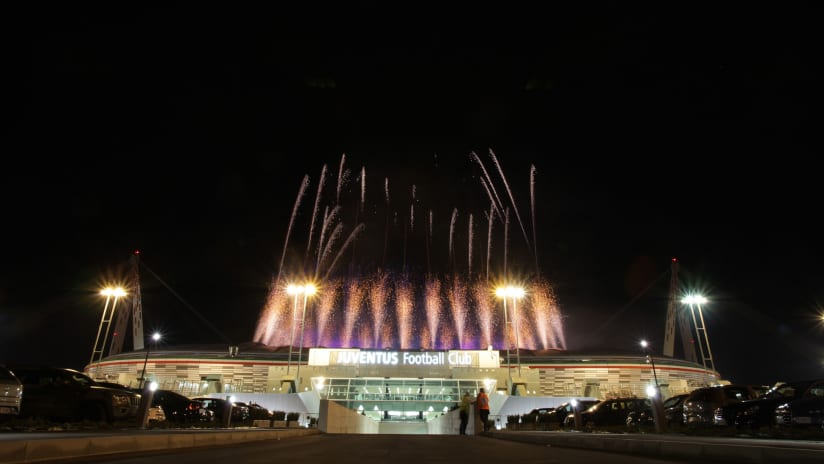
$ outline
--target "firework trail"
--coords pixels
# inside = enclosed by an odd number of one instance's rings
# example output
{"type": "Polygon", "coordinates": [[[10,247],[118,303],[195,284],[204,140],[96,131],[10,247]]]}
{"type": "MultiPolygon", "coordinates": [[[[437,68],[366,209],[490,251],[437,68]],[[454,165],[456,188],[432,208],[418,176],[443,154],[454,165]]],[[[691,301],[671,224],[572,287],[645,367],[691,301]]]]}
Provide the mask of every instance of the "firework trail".
{"type": "Polygon", "coordinates": [[[436,350],[437,347],[436,343],[442,310],[442,305],[440,297],[441,293],[441,284],[440,280],[429,278],[426,282],[424,305],[425,305],[427,326],[430,339],[430,343],[421,346],[436,350]]]}
{"type": "Polygon", "coordinates": [[[414,324],[413,316],[414,304],[414,293],[411,285],[406,280],[400,280],[396,282],[396,304],[398,331],[401,349],[407,349],[411,348],[411,342],[412,328],[414,324]]]}
{"type": "Polygon", "coordinates": [[[315,314],[316,320],[315,325],[316,339],[315,343],[319,346],[329,346],[335,342],[330,338],[335,335],[327,332],[327,329],[337,326],[335,322],[335,309],[337,306],[337,297],[343,283],[338,279],[324,283],[323,291],[318,293],[319,301],[316,308],[315,314]]]}
{"type": "MultiPolygon", "coordinates": [[[[528,296],[514,304],[509,300],[509,324],[504,324],[503,315],[487,283],[481,279],[470,283],[461,274],[450,274],[441,278],[430,276],[416,284],[403,276],[379,271],[369,276],[325,280],[312,310],[307,312],[305,323],[312,343],[318,346],[405,349],[417,348],[446,349],[459,346],[463,349],[484,349],[491,345],[497,349],[520,347],[526,349],[564,348],[562,317],[548,282],[539,279],[529,285],[528,296]]],[[[271,291],[255,340],[271,346],[288,346],[290,330],[296,323],[292,320],[293,300],[281,289],[271,291]]]]}
{"type": "Polygon", "coordinates": [[[431,251],[432,241],[433,219],[433,212],[430,208],[428,216],[428,228],[425,232],[426,257],[427,261],[427,274],[431,274],[431,251]]]}
{"type": "Polygon", "coordinates": [[[371,285],[369,298],[370,302],[370,306],[373,322],[373,327],[372,338],[373,348],[379,348],[381,343],[380,337],[383,329],[387,312],[386,310],[388,299],[388,277],[384,272],[380,272],[373,280],[371,285]]]}
{"type": "Polygon", "coordinates": [[[389,181],[388,177],[386,177],[385,180],[385,202],[388,207],[390,204],[389,182],[389,181]]]}
{"type": "Polygon", "coordinates": [[[488,225],[487,245],[486,262],[486,277],[487,281],[489,280],[490,262],[491,258],[492,242],[492,235],[494,219],[494,202],[490,202],[490,209],[487,215],[488,225]]]}
{"type": "MultiPolygon", "coordinates": [[[[318,254],[315,272],[315,276],[319,275],[322,264],[327,260],[332,248],[342,232],[343,226],[342,224],[338,223],[325,241],[321,240],[318,244],[318,254]]],[[[336,206],[324,222],[321,233],[321,238],[326,237],[326,232],[330,223],[334,220],[335,214],[340,208],[336,206]]]]}
{"type": "Polygon", "coordinates": [[[429,213],[429,228],[428,226],[429,238],[431,242],[433,235],[433,212],[430,208],[429,213]]]}
{"type": "Polygon", "coordinates": [[[346,157],[345,153],[341,155],[341,160],[339,165],[339,169],[337,181],[336,196],[336,204],[339,205],[340,203],[340,196],[345,174],[344,169],[345,157],[346,157]]]}
{"type": "Polygon", "coordinates": [[[486,179],[486,185],[491,191],[494,196],[490,195],[490,200],[494,201],[498,210],[503,210],[503,205],[491,179],[483,163],[477,155],[472,151],[471,156],[478,164],[481,168],[485,179],[486,179]]]}
{"type": "Polygon", "coordinates": [[[458,348],[463,350],[464,344],[464,338],[466,335],[466,323],[468,315],[466,300],[466,287],[458,276],[453,276],[452,281],[451,290],[449,293],[449,301],[452,309],[451,314],[452,314],[455,334],[458,339],[458,348]]]}
{"type": "Polygon", "coordinates": [[[410,207],[410,229],[409,227],[410,232],[414,231],[414,204],[411,204],[410,207]]]}
{"type": "Polygon", "coordinates": [[[474,234],[473,227],[473,217],[472,213],[469,214],[468,229],[468,276],[471,277],[472,271],[472,264],[473,242],[473,238],[474,234]]]}
{"type": "Polygon", "coordinates": [[[450,264],[454,263],[453,258],[453,244],[454,230],[457,216],[458,212],[457,208],[454,208],[452,214],[450,224],[449,238],[448,255],[450,264]]]}
{"type": "Polygon", "coordinates": [[[517,348],[524,347],[524,343],[528,342],[529,338],[528,336],[524,336],[523,330],[528,330],[528,327],[524,327],[522,320],[521,314],[524,310],[523,306],[518,305],[518,299],[513,297],[510,312],[510,317],[512,321],[513,331],[515,338],[515,343],[514,347],[517,348]]]}
{"type": "Polygon", "coordinates": [[[510,199],[511,204],[520,225],[525,240],[528,247],[531,246],[522,220],[520,216],[519,211],[515,202],[512,192],[497,158],[492,150],[490,148],[489,152],[492,159],[497,169],[508,194],[510,199]]]}
{"type": "MultiPolygon", "coordinates": [[[[381,264],[381,268],[385,265],[387,249],[388,244],[389,228],[389,214],[386,214],[385,226],[384,233],[384,240],[382,257],[381,264]]],[[[385,198],[386,208],[388,212],[390,205],[389,182],[388,176],[385,179],[385,198]]]]}
{"type": "MultiPolygon", "coordinates": [[[[354,330],[360,317],[365,295],[365,290],[360,281],[352,281],[348,286],[347,291],[346,306],[347,310],[344,314],[345,321],[343,329],[343,346],[351,347],[356,345],[351,342],[355,335],[354,330]]],[[[366,338],[360,338],[361,341],[366,338]]]]}
{"type": "Polygon", "coordinates": [[[345,250],[351,245],[359,234],[365,229],[365,225],[361,223],[353,230],[347,239],[342,246],[339,252],[329,267],[324,278],[324,280],[328,279],[330,274],[345,250]]]}
{"type": "Polygon", "coordinates": [[[540,275],[540,269],[538,263],[537,234],[535,208],[535,186],[536,168],[533,163],[530,170],[530,191],[531,207],[533,239],[533,247],[536,270],[536,275],[540,275]]]}
{"type": "Polygon", "coordinates": [[[546,346],[554,335],[550,333],[551,327],[551,308],[553,305],[553,298],[547,293],[545,288],[537,285],[533,285],[529,292],[531,303],[531,310],[530,319],[533,320],[536,330],[534,334],[541,346],[546,346]]]}
{"type": "Polygon", "coordinates": [[[381,333],[381,339],[382,347],[392,347],[397,345],[393,340],[393,334],[392,327],[391,323],[389,324],[385,324],[381,333]]]}
{"type": "Polygon", "coordinates": [[[343,224],[337,224],[329,236],[320,259],[318,263],[318,273],[321,267],[328,259],[332,251],[333,247],[340,237],[343,231],[343,224]]]}
{"type": "Polygon", "coordinates": [[[365,166],[363,166],[361,172],[361,202],[360,209],[362,213],[364,209],[365,200],[366,186],[366,175],[365,166]]]}
{"type": "Polygon", "coordinates": [[[494,331],[494,309],[488,288],[484,285],[475,285],[473,288],[473,293],[480,331],[481,340],[479,348],[484,348],[489,346],[493,346],[495,340],[494,331]]]}
{"type": "Polygon", "coordinates": [[[507,265],[509,236],[509,223],[510,225],[509,216],[509,208],[506,207],[504,217],[505,215],[504,228],[504,243],[503,248],[504,258],[504,276],[508,281],[508,269],[507,265]]]}
{"type": "Polygon", "coordinates": [[[278,269],[278,273],[275,282],[276,286],[280,284],[284,260],[287,251],[289,239],[291,234],[295,219],[303,197],[309,184],[309,176],[305,175],[301,184],[293,209],[291,217],[285,238],[283,250],[278,269]]]}
{"type": "MultiPolygon", "coordinates": [[[[491,204],[491,211],[498,214],[498,217],[502,219],[503,215],[502,214],[495,203],[495,200],[491,191],[490,190],[488,185],[484,178],[480,178],[480,182],[490,200],[491,204]]],[[[491,215],[491,218],[494,219],[494,215],[491,215]]]]}
{"type": "MultiPolygon", "coordinates": [[[[429,329],[426,327],[422,327],[424,328],[420,331],[419,338],[420,347],[422,348],[433,347],[437,346],[435,341],[431,335],[429,329]]],[[[435,349],[434,347],[429,349],[435,349]]]]}
{"type": "MultiPolygon", "coordinates": [[[[343,341],[349,346],[404,349],[420,348],[449,349],[457,346],[463,349],[484,349],[488,346],[498,347],[509,332],[511,341],[501,346],[511,346],[516,336],[515,327],[506,324],[489,287],[498,258],[492,260],[494,224],[497,216],[505,228],[501,234],[503,249],[498,252],[503,258],[502,278],[510,275],[510,207],[505,208],[481,160],[473,153],[473,159],[485,173],[478,179],[491,206],[484,212],[487,221],[486,280],[473,275],[476,212],[468,210],[467,273],[459,273],[456,229],[459,209],[454,206],[449,224],[448,265],[440,270],[436,267],[447,263],[430,255],[440,247],[434,240],[434,209],[428,208],[428,222],[425,226],[426,275],[398,273],[385,269],[389,240],[396,240],[389,232],[389,224],[393,219],[398,232],[403,231],[404,248],[402,269],[406,269],[408,235],[415,225],[414,210],[418,200],[416,184],[412,184],[409,226],[402,224],[405,213],[391,210],[388,176],[384,181],[385,219],[383,258],[375,274],[366,269],[355,273],[351,272],[369,264],[369,256],[361,256],[361,237],[366,236],[367,223],[360,223],[351,231],[339,220],[347,207],[354,208],[356,218],[365,212],[365,165],[360,172],[361,189],[359,198],[348,198],[343,191],[349,176],[345,153],[341,158],[338,175],[337,195],[333,199],[328,193],[329,166],[323,165],[314,205],[303,205],[310,179],[306,175],[300,186],[287,230],[277,276],[270,290],[255,331],[254,340],[273,346],[284,346],[289,343],[290,329],[303,322],[308,330],[306,336],[316,345],[340,347],[343,341]],[[305,320],[291,318],[292,298],[286,296],[281,280],[290,269],[284,269],[287,250],[296,237],[300,208],[311,209],[311,221],[306,221],[307,231],[301,237],[307,241],[305,263],[315,261],[315,276],[323,287],[305,320]],[[348,277],[339,276],[342,259],[349,247],[348,277]],[[359,251],[357,257],[354,252],[356,241],[359,251]],[[342,243],[341,239],[347,232],[349,237],[342,243]]],[[[517,324],[517,343],[522,348],[545,349],[564,347],[563,317],[555,301],[550,284],[536,273],[529,297],[512,304],[513,322],[517,324]]],[[[535,253],[536,272],[538,268],[536,214],[536,170],[533,164],[530,171],[530,211],[532,215],[532,245],[528,248],[535,253]]],[[[517,215],[518,211],[513,192],[501,172],[504,185],[517,215]]],[[[495,154],[489,150],[499,174],[502,169],[495,154]]],[[[422,256],[415,250],[413,254],[419,261],[422,256]]]]}
{"type": "Polygon", "coordinates": [[[416,187],[413,183],[412,188],[412,200],[410,206],[410,231],[414,231],[414,205],[416,198],[416,187]]]}
{"type": "Polygon", "coordinates": [[[314,205],[310,228],[307,242],[306,253],[304,261],[305,263],[309,258],[309,252],[311,247],[315,226],[316,218],[319,211],[319,205],[327,171],[327,166],[325,163],[322,168],[314,205]]]}
{"type": "Polygon", "coordinates": [[[273,286],[270,290],[263,312],[263,314],[259,321],[254,340],[260,342],[265,343],[275,337],[276,329],[281,326],[284,314],[284,308],[287,302],[282,288],[273,286]]]}

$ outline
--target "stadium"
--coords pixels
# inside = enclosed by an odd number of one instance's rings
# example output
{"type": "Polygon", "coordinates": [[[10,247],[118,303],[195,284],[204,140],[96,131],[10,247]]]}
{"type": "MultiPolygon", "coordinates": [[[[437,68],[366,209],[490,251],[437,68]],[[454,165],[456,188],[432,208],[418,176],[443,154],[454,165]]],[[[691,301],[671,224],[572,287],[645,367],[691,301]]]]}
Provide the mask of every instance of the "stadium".
{"type": "MultiPolygon", "coordinates": [[[[465,391],[475,394],[481,387],[493,393],[491,417],[498,419],[575,398],[645,397],[648,385],[657,385],[665,397],[720,382],[720,376],[704,358],[700,364],[693,352],[681,360],[673,356],[676,319],[680,321],[683,342],[692,334],[683,312],[676,317],[672,301],[668,313],[664,355],[645,353],[584,353],[567,351],[561,314],[550,282],[543,278],[538,265],[534,194],[530,194],[533,231],[529,234],[495,154],[489,154],[499,176],[494,179],[479,156],[471,158],[480,169],[479,199],[444,210],[424,206],[424,195],[413,184],[397,208],[390,193],[388,176],[380,184],[380,201],[369,201],[365,167],[353,181],[342,156],[335,190],[327,189],[327,165],[322,168],[312,209],[304,206],[309,187],[308,175],[301,183],[287,232],[279,265],[251,342],[237,345],[212,344],[157,348],[144,343],[138,255],[134,254],[128,302],[124,302],[115,322],[112,316],[119,297],[108,295],[93,354],[85,371],[95,378],[137,387],[144,378],[190,396],[233,396],[240,401],[253,401],[268,408],[302,413],[303,420],[317,415],[320,401],[328,400],[376,421],[428,421],[453,409],[465,391]],[[133,350],[124,352],[125,337],[131,332],[133,350]],[[343,218],[357,218],[348,227],[343,218]],[[106,339],[113,323],[112,341],[106,339]]],[[[431,202],[438,206],[442,199],[434,194],[431,202]]],[[[534,165],[530,183],[534,189],[534,165]]]]}

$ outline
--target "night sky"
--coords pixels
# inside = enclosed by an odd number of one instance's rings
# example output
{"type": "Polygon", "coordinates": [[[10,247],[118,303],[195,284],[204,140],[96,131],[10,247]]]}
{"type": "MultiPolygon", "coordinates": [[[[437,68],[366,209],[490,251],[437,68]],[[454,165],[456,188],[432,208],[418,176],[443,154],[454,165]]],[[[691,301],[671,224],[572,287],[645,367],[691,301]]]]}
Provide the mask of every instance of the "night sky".
{"type": "MultiPolygon", "coordinates": [[[[89,361],[103,303],[97,292],[103,283],[122,277],[132,250],[140,249],[143,262],[179,295],[179,299],[146,271],[142,275],[145,330],[163,330],[165,346],[222,341],[202,317],[234,343],[250,341],[279,264],[295,198],[304,175],[311,178],[305,203],[312,203],[322,165],[335,177],[343,154],[352,177],[344,194],[357,199],[359,170],[366,169],[371,201],[379,205],[386,176],[404,217],[412,184],[443,225],[453,208],[489,208],[473,151],[491,168],[490,149],[498,156],[531,238],[529,178],[534,165],[538,268],[554,287],[564,319],[568,351],[634,351],[641,337],[662,346],[671,258],[679,258],[683,290],[700,290],[711,300],[703,309],[716,367],[730,381],[763,383],[824,376],[824,273],[819,262],[822,257],[818,114],[822,108],[819,12],[805,6],[729,7],[691,4],[680,9],[630,9],[615,2],[578,10],[529,6],[454,10],[388,9],[366,1],[333,9],[319,5],[307,10],[182,7],[63,6],[9,12],[4,34],[6,133],[0,183],[2,211],[0,266],[0,362],[37,362],[81,368],[89,361]]],[[[510,266],[523,273],[535,270],[534,256],[528,253],[510,266]]],[[[512,222],[513,250],[524,241],[517,222],[512,222]]]]}

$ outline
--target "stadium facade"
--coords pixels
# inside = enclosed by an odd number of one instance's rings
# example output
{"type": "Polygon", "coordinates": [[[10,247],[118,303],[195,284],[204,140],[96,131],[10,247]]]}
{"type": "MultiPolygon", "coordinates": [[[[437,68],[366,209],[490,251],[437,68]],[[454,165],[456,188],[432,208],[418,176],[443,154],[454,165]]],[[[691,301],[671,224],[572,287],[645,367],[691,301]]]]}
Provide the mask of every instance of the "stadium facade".
{"type": "Polygon", "coordinates": [[[537,241],[534,164],[530,170],[529,194],[532,231],[529,235],[515,196],[495,154],[489,149],[490,171],[481,157],[472,152],[478,198],[467,188],[453,202],[444,193],[454,191],[454,172],[441,187],[426,177],[423,190],[411,185],[411,199],[390,190],[389,176],[368,177],[382,181],[366,184],[366,166],[354,175],[342,155],[337,171],[336,190],[325,189],[328,166],[321,167],[314,202],[306,202],[309,175],[300,183],[277,271],[251,341],[243,345],[187,346],[154,350],[144,344],[139,268],[157,277],[138,257],[139,251],[132,255],[128,302],[115,321],[107,357],[103,357],[118,296],[107,296],[95,346],[86,371],[94,377],[135,387],[143,377],[190,396],[233,395],[270,406],[298,395],[304,412],[311,414],[320,400],[328,400],[378,419],[426,418],[455,406],[464,390],[474,394],[482,387],[493,393],[492,414],[521,413],[568,398],[604,398],[646,395],[647,386],[659,384],[664,397],[721,381],[709,357],[697,364],[685,311],[676,311],[677,263],[673,258],[666,332],[662,355],[651,359],[643,353],[576,353],[566,350],[563,319],[551,282],[540,272],[537,241]],[[684,360],[672,356],[676,319],[680,320],[684,360]],[[123,351],[125,339],[131,331],[133,351],[123,351]]]}
{"type": "Polygon", "coordinates": [[[464,390],[474,394],[482,387],[499,397],[493,404],[493,415],[517,414],[567,398],[607,398],[646,395],[647,388],[657,382],[665,397],[720,382],[719,374],[693,362],[656,356],[651,364],[644,355],[586,354],[554,351],[536,352],[522,349],[518,354],[521,363],[497,350],[378,350],[310,348],[301,352],[284,348],[274,349],[258,343],[248,343],[240,346],[192,346],[149,351],[120,353],[88,365],[85,370],[93,377],[132,386],[138,386],[145,365],[146,378],[156,382],[162,388],[175,390],[192,397],[233,395],[278,409],[284,398],[298,394],[303,404],[300,412],[311,415],[313,407],[320,399],[327,399],[377,419],[425,419],[454,408],[464,390]],[[518,402],[507,402],[507,398],[518,398],[518,402]]]}

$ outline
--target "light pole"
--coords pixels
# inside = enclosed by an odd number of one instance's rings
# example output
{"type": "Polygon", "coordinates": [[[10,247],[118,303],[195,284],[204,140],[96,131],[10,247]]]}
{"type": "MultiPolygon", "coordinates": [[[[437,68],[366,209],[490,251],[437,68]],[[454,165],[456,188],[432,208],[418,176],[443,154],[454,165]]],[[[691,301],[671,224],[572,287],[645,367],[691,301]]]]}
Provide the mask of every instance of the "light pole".
{"type": "Polygon", "coordinates": [[[521,287],[508,287],[508,291],[513,300],[513,311],[514,327],[516,338],[516,360],[518,367],[518,376],[520,381],[521,375],[521,366],[519,352],[520,343],[519,328],[519,315],[517,311],[517,300],[524,297],[525,293],[524,289],[521,287]]]}
{"type": "Polygon", "coordinates": [[[296,375],[296,388],[300,382],[300,368],[302,360],[303,340],[305,324],[305,320],[308,297],[314,295],[316,292],[316,288],[312,283],[308,283],[303,286],[303,293],[304,297],[303,304],[303,308],[301,320],[301,329],[299,347],[299,357],[296,375]]]}
{"type": "MultiPolygon", "coordinates": [[[[146,355],[145,355],[143,367],[140,380],[140,388],[142,389],[144,386],[146,370],[150,351],[150,347],[151,346],[147,345],[146,350],[146,355]]],[[[156,332],[151,337],[154,342],[156,348],[157,343],[161,338],[160,333],[156,332]]]]}
{"type": "Polygon", "coordinates": [[[517,318],[517,299],[521,298],[526,294],[522,287],[507,286],[496,288],[495,295],[503,300],[503,306],[505,322],[505,341],[507,348],[507,356],[509,380],[510,388],[512,393],[516,392],[511,373],[511,356],[510,352],[511,338],[510,331],[507,308],[507,298],[512,296],[513,302],[513,318],[515,322],[514,330],[516,338],[516,352],[519,381],[521,375],[519,349],[519,338],[517,318]]]}
{"type": "Polygon", "coordinates": [[[316,287],[309,282],[304,285],[289,284],[286,292],[294,297],[292,321],[290,332],[289,352],[287,366],[287,376],[289,375],[291,363],[293,347],[294,343],[295,327],[297,320],[297,316],[298,296],[304,295],[303,310],[301,319],[300,350],[295,385],[295,392],[299,381],[299,375],[300,363],[302,359],[303,332],[307,302],[309,296],[313,295],[316,291],[316,287]]]}
{"type": "Polygon", "coordinates": [[[652,397],[652,404],[653,416],[656,432],[663,432],[664,424],[663,417],[661,393],[653,357],[649,349],[649,343],[645,340],[641,340],[640,344],[644,351],[646,360],[651,364],[655,388],[652,397]]]}
{"type": "Polygon", "coordinates": [[[651,365],[654,378],[655,386],[657,392],[659,389],[659,385],[656,372],[653,356],[651,354],[649,350],[649,343],[645,340],[641,340],[640,344],[644,351],[647,360],[651,365]]]}
{"type": "Polygon", "coordinates": [[[295,322],[297,315],[297,311],[298,297],[302,291],[302,286],[295,285],[290,283],[287,287],[287,294],[294,296],[294,300],[292,318],[292,323],[290,329],[290,336],[288,357],[287,366],[287,370],[286,374],[289,375],[291,363],[294,337],[295,327],[295,322]]]}
{"type": "Polygon", "coordinates": [[[510,331],[507,313],[507,291],[505,287],[498,287],[495,293],[497,297],[503,299],[503,308],[505,321],[504,330],[504,340],[506,345],[508,372],[509,388],[514,391],[514,387],[512,383],[511,364],[510,346],[511,342],[509,334],[510,331]]]}
{"type": "Polygon", "coordinates": [[[157,382],[150,382],[143,391],[141,399],[140,419],[141,429],[146,429],[148,424],[149,414],[149,410],[153,402],[153,398],[154,394],[157,389],[157,382]]]}
{"type": "Polygon", "coordinates": [[[101,290],[100,294],[106,297],[103,311],[89,365],[94,363],[96,354],[98,363],[102,360],[108,336],[109,328],[112,322],[117,303],[119,299],[127,294],[122,287],[108,287],[101,290]],[[103,337],[102,344],[100,338],[102,333],[103,337]],[[111,308],[108,307],[111,302],[111,308]]]}
{"type": "Polygon", "coordinates": [[[708,335],[705,324],[701,305],[707,303],[707,299],[700,295],[689,295],[682,299],[682,303],[689,305],[690,310],[696,332],[696,336],[704,368],[715,372],[714,364],[709,343],[708,335]],[[698,308],[699,320],[696,319],[694,306],[698,308]]]}

